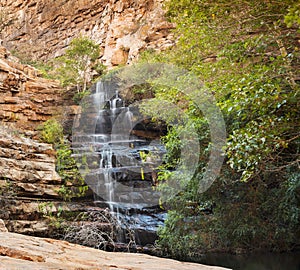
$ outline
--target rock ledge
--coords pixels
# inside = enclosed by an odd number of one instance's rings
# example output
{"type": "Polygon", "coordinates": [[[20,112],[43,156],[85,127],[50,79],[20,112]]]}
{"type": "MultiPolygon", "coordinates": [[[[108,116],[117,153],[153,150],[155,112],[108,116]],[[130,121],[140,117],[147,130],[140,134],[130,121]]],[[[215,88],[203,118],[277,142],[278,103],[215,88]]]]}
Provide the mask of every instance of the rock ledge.
{"type": "Polygon", "coordinates": [[[143,254],[116,253],[103,251],[69,243],[65,241],[54,240],[47,238],[42,238],[27,236],[19,234],[4,232],[0,232],[0,269],[7,270],[15,270],[20,269],[27,270],[48,269],[55,270],[59,269],[63,270],[67,269],[112,270],[171,270],[221,270],[226,268],[210,266],[205,266],[200,264],[181,262],[174,260],[160,258],[143,254]]]}

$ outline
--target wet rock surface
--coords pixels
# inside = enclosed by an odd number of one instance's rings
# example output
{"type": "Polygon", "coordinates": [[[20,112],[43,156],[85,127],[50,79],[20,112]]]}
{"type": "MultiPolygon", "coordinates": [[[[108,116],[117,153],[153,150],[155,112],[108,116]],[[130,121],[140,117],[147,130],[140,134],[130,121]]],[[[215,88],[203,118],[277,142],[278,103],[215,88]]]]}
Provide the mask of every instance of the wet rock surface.
{"type": "MultiPolygon", "coordinates": [[[[72,145],[77,162],[86,182],[94,193],[96,205],[105,205],[117,219],[117,223],[124,229],[116,240],[122,243],[130,243],[134,242],[139,246],[153,245],[157,237],[156,231],[164,222],[166,213],[159,206],[160,193],[155,187],[157,176],[157,168],[166,152],[165,148],[160,142],[161,132],[157,130],[155,139],[148,135],[148,129],[143,127],[146,117],[142,116],[137,107],[126,105],[126,100],[119,94],[124,89],[115,83],[113,79],[96,82],[95,91],[85,102],[90,105],[78,116],[74,124],[72,145]],[[142,130],[144,136],[137,136],[131,133],[135,130],[142,130]],[[134,236],[134,240],[126,237],[128,229],[134,236]]],[[[152,128],[151,135],[155,132],[152,128]]]]}

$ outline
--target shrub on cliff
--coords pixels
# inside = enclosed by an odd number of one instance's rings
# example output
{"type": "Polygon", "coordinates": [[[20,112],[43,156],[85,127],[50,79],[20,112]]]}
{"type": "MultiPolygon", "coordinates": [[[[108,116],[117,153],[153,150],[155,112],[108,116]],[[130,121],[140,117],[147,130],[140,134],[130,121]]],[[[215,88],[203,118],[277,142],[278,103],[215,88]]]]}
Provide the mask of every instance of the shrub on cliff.
{"type": "Polygon", "coordinates": [[[59,122],[55,119],[48,119],[43,125],[39,127],[40,133],[40,137],[42,141],[47,143],[55,145],[60,144],[63,137],[63,129],[59,122]]]}
{"type": "Polygon", "coordinates": [[[57,77],[60,81],[63,86],[67,86],[76,87],[77,91],[75,99],[82,98],[87,91],[90,84],[95,77],[101,76],[104,72],[105,68],[103,64],[99,60],[100,54],[100,50],[99,45],[92,40],[87,37],[81,36],[72,40],[64,55],[55,59],[57,67],[54,71],[57,77]]]}

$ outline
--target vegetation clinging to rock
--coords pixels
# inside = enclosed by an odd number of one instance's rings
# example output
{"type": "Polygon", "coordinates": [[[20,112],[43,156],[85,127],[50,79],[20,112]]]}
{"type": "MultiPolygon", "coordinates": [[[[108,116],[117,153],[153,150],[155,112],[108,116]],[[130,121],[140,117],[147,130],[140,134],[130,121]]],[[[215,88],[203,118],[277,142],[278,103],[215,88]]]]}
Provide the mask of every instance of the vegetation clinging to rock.
{"type": "Polygon", "coordinates": [[[55,66],[54,73],[56,77],[61,81],[62,86],[69,87],[76,86],[77,92],[74,97],[75,101],[80,101],[80,99],[89,93],[88,88],[91,84],[95,78],[98,78],[104,73],[105,69],[104,65],[99,61],[100,54],[100,50],[99,45],[89,38],[88,37],[80,36],[72,40],[68,48],[66,49],[65,54],[55,59],[55,66]]]}
{"type": "Polygon", "coordinates": [[[72,156],[72,151],[70,147],[70,142],[64,138],[63,129],[62,125],[55,119],[53,118],[46,121],[40,128],[40,132],[41,140],[48,143],[53,144],[56,151],[56,169],[63,181],[63,185],[61,187],[58,191],[64,200],[70,200],[75,197],[81,197],[85,195],[88,188],[88,186],[84,184],[84,180],[79,171],[75,160],[72,156]]]}

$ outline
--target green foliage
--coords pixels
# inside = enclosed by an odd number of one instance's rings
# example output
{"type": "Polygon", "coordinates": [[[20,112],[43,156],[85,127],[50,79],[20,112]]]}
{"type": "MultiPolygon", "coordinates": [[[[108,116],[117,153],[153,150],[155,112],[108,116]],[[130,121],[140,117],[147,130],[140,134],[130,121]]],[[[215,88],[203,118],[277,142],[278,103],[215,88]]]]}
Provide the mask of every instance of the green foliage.
{"type": "Polygon", "coordinates": [[[60,144],[57,148],[57,161],[56,168],[64,183],[58,191],[61,196],[66,200],[70,200],[75,197],[81,197],[85,195],[88,188],[88,186],[84,184],[84,180],[79,171],[75,160],[72,156],[72,151],[68,142],[64,141],[64,143],[60,144]]]}
{"type": "Polygon", "coordinates": [[[53,118],[48,120],[39,127],[41,140],[44,142],[51,144],[56,144],[56,145],[60,144],[63,137],[63,129],[61,125],[57,120],[53,118]]]}
{"type": "Polygon", "coordinates": [[[64,221],[64,218],[62,217],[63,209],[60,205],[58,208],[51,202],[43,202],[38,205],[39,212],[42,213],[43,217],[47,219],[49,221],[49,225],[57,229],[59,229],[61,228],[64,221]]]}
{"type": "Polygon", "coordinates": [[[55,79],[55,77],[50,73],[53,71],[53,67],[51,63],[50,62],[46,63],[47,62],[39,61],[27,60],[23,58],[21,61],[23,64],[27,64],[32,66],[36,68],[40,73],[43,78],[51,79],[55,79]]]}
{"type": "Polygon", "coordinates": [[[56,59],[57,66],[58,66],[55,72],[56,75],[61,82],[63,86],[76,86],[78,92],[86,92],[90,83],[92,82],[94,76],[98,76],[102,75],[105,69],[103,64],[98,61],[100,54],[100,50],[99,45],[92,40],[87,37],[83,37],[81,36],[72,40],[64,55],[56,59]]]}
{"type": "Polygon", "coordinates": [[[11,197],[15,197],[16,195],[17,187],[13,185],[13,182],[9,179],[5,178],[1,181],[0,190],[0,196],[11,197]]]}
{"type": "Polygon", "coordinates": [[[181,163],[180,152],[182,142],[179,135],[180,129],[186,130],[189,125],[184,125],[177,130],[170,128],[164,142],[169,152],[158,176],[162,183],[160,187],[166,195],[166,206],[169,211],[165,227],[161,228],[159,244],[166,253],[176,257],[193,256],[207,250],[225,250],[235,251],[239,249],[249,250],[254,249],[288,250],[299,242],[299,186],[297,170],[300,161],[299,130],[299,80],[296,73],[299,68],[299,50],[297,40],[297,31],[299,3],[295,1],[242,1],[238,0],[209,2],[202,0],[174,0],[165,3],[169,19],[177,25],[174,32],[177,43],[171,50],[158,54],[145,53],[141,61],[154,61],[171,63],[189,70],[204,82],[204,87],[214,95],[223,113],[228,134],[226,149],[226,162],[218,180],[205,194],[197,194],[197,188],[202,178],[210,149],[210,136],[207,124],[196,104],[192,104],[175,89],[163,86],[155,87],[155,82],[149,81],[156,99],[142,108],[144,112],[158,118],[164,116],[168,119],[174,118],[175,112],[158,110],[165,100],[172,102],[186,112],[196,128],[201,147],[198,171],[190,182],[186,183],[185,176],[173,174],[172,170],[181,163]],[[181,192],[175,196],[171,191],[175,176],[178,184],[185,183],[181,192]]]}
{"type": "Polygon", "coordinates": [[[288,13],[285,17],[284,20],[288,27],[292,27],[293,25],[297,25],[299,29],[300,23],[300,3],[298,2],[293,5],[288,9],[288,13]]]}
{"type": "Polygon", "coordinates": [[[299,173],[295,173],[286,181],[279,181],[274,183],[275,172],[258,181],[245,183],[237,181],[237,176],[231,173],[227,174],[227,179],[223,176],[223,182],[215,182],[211,189],[203,195],[196,194],[191,186],[168,202],[169,212],[164,227],[160,227],[158,244],[164,253],[177,258],[192,260],[204,252],[214,251],[229,252],[248,252],[254,250],[267,250],[284,251],[292,249],[297,242],[299,235],[299,197],[300,193],[299,182],[299,173]]]}
{"type": "Polygon", "coordinates": [[[84,91],[78,92],[73,95],[73,100],[75,103],[76,104],[80,104],[81,100],[89,95],[90,95],[90,91],[88,90],[84,91]]]}
{"type": "Polygon", "coordinates": [[[58,173],[62,179],[63,183],[58,192],[64,200],[70,200],[75,197],[81,197],[85,195],[88,188],[88,186],[84,184],[84,180],[79,171],[75,160],[72,156],[72,151],[70,145],[68,141],[64,139],[63,128],[59,122],[55,119],[48,119],[40,128],[40,136],[42,141],[48,143],[52,144],[56,150],[56,169],[58,173]]]}

